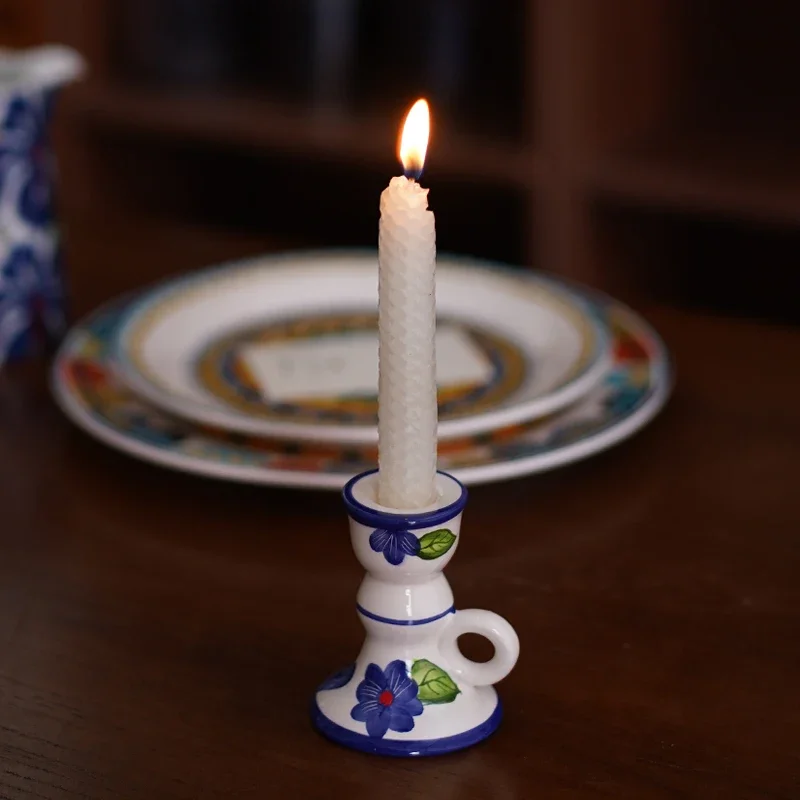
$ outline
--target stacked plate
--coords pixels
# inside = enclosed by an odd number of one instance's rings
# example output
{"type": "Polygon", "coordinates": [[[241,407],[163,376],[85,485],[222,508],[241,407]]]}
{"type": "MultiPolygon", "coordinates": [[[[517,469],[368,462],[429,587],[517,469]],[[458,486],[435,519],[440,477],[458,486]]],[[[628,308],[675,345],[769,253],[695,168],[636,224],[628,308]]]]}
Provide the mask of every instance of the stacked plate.
{"type": "MultiPolygon", "coordinates": [[[[53,387],[58,404],[75,423],[107,444],[151,462],[212,477],[272,485],[339,488],[354,474],[375,467],[377,451],[377,256],[367,253],[323,253],[268,257],[215,269],[170,282],[102,309],[70,331],[54,364],[53,387]]],[[[672,384],[667,354],[657,335],[640,317],[615,301],[583,292],[531,272],[460,259],[440,258],[437,266],[438,352],[440,467],[471,485],[533,473],[585,458],[630,436],[653,418],[666,401],[672,384]]]]}

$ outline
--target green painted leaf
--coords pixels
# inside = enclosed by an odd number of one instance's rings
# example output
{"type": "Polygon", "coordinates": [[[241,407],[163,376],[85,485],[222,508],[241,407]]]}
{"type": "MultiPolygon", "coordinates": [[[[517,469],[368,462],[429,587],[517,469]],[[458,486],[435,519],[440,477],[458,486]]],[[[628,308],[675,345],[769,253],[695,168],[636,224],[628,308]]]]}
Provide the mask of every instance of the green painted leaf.
{"type": "Polygon", "coordinates": [[[456,541],[456,537],[450,529],[443,528],[427,533],[420,538],[420,549],[418,556],[425,560],[431,560],[439,558],[448,552],[456,541]]]}
{"type": "Polygon", "coordinates": [[[441,704],[453,702],[460,692],[459,688],[449,675],[439,667],[426,659],[419,659],[412,664],[411,677],[418,685],[418,698],[424,704],[441,704]]]}

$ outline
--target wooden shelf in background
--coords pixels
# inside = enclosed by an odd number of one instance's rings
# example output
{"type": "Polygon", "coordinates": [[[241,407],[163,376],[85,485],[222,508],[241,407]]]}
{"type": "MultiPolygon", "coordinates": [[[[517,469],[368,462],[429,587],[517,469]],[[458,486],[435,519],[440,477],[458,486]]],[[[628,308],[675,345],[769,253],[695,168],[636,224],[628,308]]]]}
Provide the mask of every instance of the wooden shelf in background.
{"type": "Polygon", "coordinates": [[[723,129],[717,131],[677,132],[664,133],[622,153],[609,154],[587,169],[585,177],[590,189],[602,196],[620,198],[644,204],[657,205],[690,213],[711,213],[759,222],[792,225],[800,224],[800,149],[786,138],[768,138],[763,135],[748,135],[723,129]]]}
{"type": "MultiPolygon", "coordinates": [[[[797,10],[791,5],[732,14],[730,2],[693,3],[689,0],[608,0],[602,4],[576,0],[526,0],[524,89],[519,99],[531,132],[529,141],[504,140],[435,121],[428,180],[448,182],[455,195],[474,183],[480,196],[469,204],[497,208],[490,194],[507,196],[520,217],[506,227],[525,245],[526,258],[545,270],[574,277],[612,292],[619,287],[661,291],[662,277],[642,265],[642,255],[681,244],[682,225],[643,224],[645,216],[658,220],[664,210],[704,227],[714,219],[778,240],[800,227],[800,151],[790,134],[800,127],[794,108],[797,55],[790,45],[797,10]]],[[[79,48],[92,66],[89,82],[70,89],[62,109],[62,175],[74,208],[135,214],[140,207],[181,221],[206,219],[220,225],[231,219],[215,207],[198,213],[192,169],[198,149],[227,148],[245,171],[249,162],[270,172],[285,158],[289,170],[309,161],[321,173],[336,163],[366,182],[396,172],[395,148],[398,119],[394,113],[334,116],[286,105],[254,93],[219,87],[194,92],[124,83],[118,69],[143,77],[120,53],[118,21],[108,0],[0,0],[0,8],[25,9],[38,3],[46,12],[48,38],[79,48]],[[158,209],[150,206],[158,191],[158,209]]],[[[481,223],[487,240],[504,238],[505,208],[481,223]]],[[[479,60],[502,49],[503,41],[482,41],[473,56],[479,60]]],[[[223,164],[209,182],[219,185],[227,180],[223,164]]]]}
{"type": "MultiPolygon", "coordinates": [[[[355,164],[394,166],[398,120],[393,119],[333,114],[293,108],[249,94],[223,90],[196,92],[156,90],[120,85],[87,84],[74,91],[73,105],[85,119],[105,127],[181,138],[188,141],[204,142],[339,159],[355,164]]],[[[529,148],[435,131],[430,150],[437,173],[477,179],[496,184],[530,188],[534,181],[535,160],[529,148]]]]}

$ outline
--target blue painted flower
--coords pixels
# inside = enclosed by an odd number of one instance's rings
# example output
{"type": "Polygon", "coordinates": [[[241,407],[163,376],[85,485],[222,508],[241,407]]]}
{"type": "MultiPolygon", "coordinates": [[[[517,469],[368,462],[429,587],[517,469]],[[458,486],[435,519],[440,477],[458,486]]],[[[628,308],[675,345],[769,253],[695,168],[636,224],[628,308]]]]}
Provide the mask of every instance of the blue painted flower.
{"type": "Polygon", "coordinates": [[[45,226],[52,222],[55,215],[54,211],[51,155],[48,150],[32,155],[29,169],[19,196],[19,202],[18,209],[20,216],[30,224],[39,227],[45,226]]]}
{"type": "Polygon", "coordinates": [[[44,226],[53,220],[52,184],[53,180],[53,158],[48,138],[48,125],[54,92],[44,91],[14,97],[9,103],[5,115],[0,123],[0,181],[4,181],[11,168],[25,170],[18,196],[18,210],[22,219],[35,226],[44,226]]]}
{"type": "MultiPolygon", "coordinates": [[[[28,243],[14,247],[0,265],[0,349],[9,350],[9,338],[13,324],[10,320],[13,315],[19,320],[18,330],[29,343],[22,348],[37,346],[61,334],[65,325],[63,287],[58,275],[59,271],[53,256],[41,257],[28,243]]],[[[11,348],[12,357],[23,353],[11,348]]]]}
{"type": "Polygon", "coordinates": [[[0,302],[25,302],[29,297],[39,286],[41,282],[42,266],[33,248],[28,245],[20,245],[12,249],[4,262],[0,266],[0,302]]]}
{"type": "Polygon", "coordinates": [[[403,733],[411,731],[414,727],[413,717],[422,714],[423,706],[418,697],[418,686],[408,675],[404,660],[393,660],[383,671],[374,662],[368,666],[364,678],[357,688],[356,695],[359,702],[351,711],[351,717],[358,722],[365,722],[368,735],[372,737],[381,738],[390,730],[403,733]]]}
{"type": "Polygon", "coordinates": [[[369,541],[372,550],[383,554],[387,562],[395,566],[400,565],[404,560],[406,556],[417,556],[420,550],[419,539],[413,534],[408,531],[389,531],[377,528],[370,536],[369,541]]]}
{"type": "Polygon", "coordinates": [[[18,95],[12,98],[8,104],[5,116],[0,124],[0,153],[12,153],[18,155],[25,155],[45,136],[47,117],[47,105],[44,97],[18,95]]]}
{"type": "Polygon", "coordinates": [[[16,358],[24,355],[31,345],[30,339],[33,334],[40,303],[39,288],[40,279],[39,274],[40,266],[33,251],[29,246],[13,248],[4,263],[0,264],[0,363],[7,357],[16,358]]]}
{"type": "Polygon", "coordinates": [[[331,690],[341,688],[350,682],[355,672],[356,664],[354,661],[353,663],[337,671],[324,680],[318,687],[318,691],[331,690]]]}

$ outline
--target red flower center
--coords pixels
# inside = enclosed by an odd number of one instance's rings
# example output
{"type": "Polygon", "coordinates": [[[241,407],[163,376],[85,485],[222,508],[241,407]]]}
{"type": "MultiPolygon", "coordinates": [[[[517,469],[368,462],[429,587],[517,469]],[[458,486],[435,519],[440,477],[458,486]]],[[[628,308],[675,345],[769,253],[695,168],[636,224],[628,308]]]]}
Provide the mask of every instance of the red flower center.
{"type": "Polygon", "coordinates": [[[391,691],[385,690],[380,695],[378,699],[379,703],[384,706],[389,706],[392,704],[394,697],[391,691]]]}

